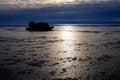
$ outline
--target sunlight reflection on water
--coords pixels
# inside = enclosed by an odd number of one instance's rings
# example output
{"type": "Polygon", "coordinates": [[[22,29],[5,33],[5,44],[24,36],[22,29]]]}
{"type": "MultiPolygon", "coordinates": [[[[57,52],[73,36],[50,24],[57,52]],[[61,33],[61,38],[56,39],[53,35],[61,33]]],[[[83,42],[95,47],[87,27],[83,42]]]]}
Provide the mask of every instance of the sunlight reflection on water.
{"type": "Polygon", "coordinates": [[[61,46],[60,44],[61,47],[61,51],[62,49],[66,55],[64,56],[65,55],[60,55],[64,57],[69,57],[75,55],[70,52],[74,50],[72,49],[75,47],[72,46],[74,43],[73,39],[75,39],[73,32],[70,32],[70,30],[72,26],[61,26],[63,27],[63,31],[61,31],[60,35],[63,40],[64,38],[64,41],[61,46]]]}
{"type": "MultiPolygon", "coordinates": [[[[110,79],[114,80],[117,76],[118,80],[119,80],[119,70],[120,72],[119,64],[120,48],[119,50],[120,44],[120,27],[108,27],[104,26],[98,27],[88,26],[90,27],[80,26],[73,26],[65,25],[63,26],[57,26],[53,31],[43,32],[31,32],[25,31],[24,27],[1,27],[0,30],[0,52],[1,50],[0,59],[1,63],[0,64],[0,69],[5,70],[3,69],[7,69],[9,74],[11,71],[15,74],[10,74],[12,75],[16,74],[18,76],[15,78],[21,78],[24,80],[28,80],[29,76],[32,79],[41,80],[45,79],[46,80],[62,80],[66,79],[71,80],[94,80],[92,79],[99,80],[106,79],[110,80],[110,79]]],[[[3,73],[3,78],[5,74],[6,75],[7,74],[3,73]]]]}

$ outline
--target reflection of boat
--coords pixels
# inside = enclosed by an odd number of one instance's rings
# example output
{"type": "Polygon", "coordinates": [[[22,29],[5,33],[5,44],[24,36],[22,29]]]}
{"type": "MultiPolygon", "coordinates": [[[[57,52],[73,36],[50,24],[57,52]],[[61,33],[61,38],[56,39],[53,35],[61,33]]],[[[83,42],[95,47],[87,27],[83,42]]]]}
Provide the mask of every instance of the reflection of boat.
{"type": "Polygon", "coordinates": [[[26,28],[26,30],[31,31],[50,31],[55,27],[51,27],[48,23],[44,22],[40,22],[36,23],[34,21],[30,21],[32,22],[29,22],[29,27],[26,28]]]}

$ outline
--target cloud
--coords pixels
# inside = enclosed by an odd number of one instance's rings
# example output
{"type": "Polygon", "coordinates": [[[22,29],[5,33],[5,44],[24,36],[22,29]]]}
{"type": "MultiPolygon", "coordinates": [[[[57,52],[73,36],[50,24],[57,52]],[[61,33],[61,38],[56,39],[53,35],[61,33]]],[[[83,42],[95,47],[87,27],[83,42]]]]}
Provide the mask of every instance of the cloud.
{"type": "MultiPolygon", "coordinates": [[[[59,5],[57,4],[50,4],[49,0],[14,0],[0,0],[0,5],[1,3],[2,7],[0,7],[0,24],[7,23],[13,23],[24,24],[30,21],[30,20],[41,21],[45,21],[49,22],[53,24],[56,23],[80,23],[99,22],[103,23],[102,22],[106,23],[109,22],[115,22],[115,20],[118,24],[120,21],[120,4],[118,0],[115,1],[111,0],[98,0],[96,3],[96,0],[72,0],[75,2],[73,2],[70,0],[65,0],[67,1],[66,4],[59,5]],[[48,1],[48,2],[44,2],[44,1],[48,1]],[[35,1],[37,2],[32,2],[35,1]],[[23,4],[25,5],[20,5],[23,4]],[[7,6],[2,6],[5,5],[7,6]],[[6,2],[7,1],[9,2],[6,2]]],[[[56,1],[58,0],[54,0],[56,1]]]]}
{"type": "Polygon", "coordinates": [[[0,7],[1,5],[0,10],[4,10],[8,9],[6,10],[13,9],[20,9],[23,8],[21,9],[26,8],[28,9],[29,8],[39,8],[47,6],[62,6],[68,4],[78,4],[93,3],[98,3],[113,2],[120,2],[120,0],[0,0],[0,7]]]}

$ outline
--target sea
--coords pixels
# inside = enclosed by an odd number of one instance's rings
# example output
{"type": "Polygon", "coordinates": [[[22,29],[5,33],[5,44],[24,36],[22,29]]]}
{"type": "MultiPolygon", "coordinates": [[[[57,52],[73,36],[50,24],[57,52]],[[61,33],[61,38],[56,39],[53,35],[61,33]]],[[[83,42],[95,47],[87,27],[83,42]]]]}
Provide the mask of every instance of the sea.
{"type": "Polygon", "coordinates": [[[45,31],[39,32],[41,31],[26,31],[26,26],[1,26],[0,29],[0,80],[120,80],[120,26],[112,25],[71,25],[67,24],[69,25],[54,25],[54,29],[51,31],[45,31]]]}

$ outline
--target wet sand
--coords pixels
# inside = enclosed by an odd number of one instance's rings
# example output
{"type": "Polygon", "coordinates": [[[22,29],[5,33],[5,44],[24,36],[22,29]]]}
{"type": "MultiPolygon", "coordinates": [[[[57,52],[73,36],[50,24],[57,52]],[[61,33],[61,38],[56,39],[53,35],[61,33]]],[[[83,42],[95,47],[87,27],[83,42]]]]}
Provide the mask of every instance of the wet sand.
{"type": "Polygon", "coordinates": [[[54,30],[53,31],[43,32],[31,32],[25,31],[25,27],[0,27],[0,80],[120,80],[120,31],[120,27],[110,26],[101,26],[97,27],[87,26],[89,27],[81,26],[56,26],[54,30]]]}

